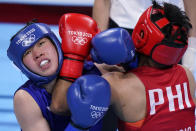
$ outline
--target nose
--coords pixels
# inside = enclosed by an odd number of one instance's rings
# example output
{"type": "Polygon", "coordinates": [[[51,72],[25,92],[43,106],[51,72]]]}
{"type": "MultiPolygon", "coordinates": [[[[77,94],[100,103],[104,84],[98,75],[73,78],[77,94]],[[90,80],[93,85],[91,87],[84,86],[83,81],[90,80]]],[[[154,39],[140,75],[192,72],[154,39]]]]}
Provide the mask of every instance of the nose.
{"type": "Polygon", "coordinates": [[[33,56],[34,60],[36,60],[43,56],[44,55],[42,51],[38,48],[33,48],[33,56]]]}
{"type": "Polygon", "coordinates": [[[41,53],[37,55],[36,54],[35,59],[39,59],[43,54],[41,53]]]}

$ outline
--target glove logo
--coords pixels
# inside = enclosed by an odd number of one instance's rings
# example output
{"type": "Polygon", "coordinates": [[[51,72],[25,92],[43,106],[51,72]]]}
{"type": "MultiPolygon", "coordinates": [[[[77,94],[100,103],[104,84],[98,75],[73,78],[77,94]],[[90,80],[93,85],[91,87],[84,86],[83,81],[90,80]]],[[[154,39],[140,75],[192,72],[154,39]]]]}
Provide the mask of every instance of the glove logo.
{"type": "Polygon", "coordinates": [[[26,40],[28,36],[29,38],[30,34],[31,36],[34,31],[35,33],[35,29],[33,28],[31,29],[22,36],[16,41],[17,46],[18,45],[23,41],[25,41],[25,38],[26,40]]]}
{"type": "Polygon", "coordinates": [[[90,105],[90,109],[92,110],[91,115],[92,118],[95,119],[102,117],[104,114],[108,109],[108,107],[103,107],[92,105],[90,105]]]}
{"type": "Polygon", "coordinates": [[[135,55],[135,53],[132,49],[131,51],[131,56],[134,57],[135,55]]]}
{"type": "Polygon", "coordinates": [[[33,34],[32,33],[29,37],[24,39],[22,43],[23,48],[24,47],[28,46],[35,41],[35,35],[33,34]]]}
{"type": "Polygon", "coordinates": [[[68,34],[72,36],[71,39],[72,37],[72,42],[75,44],[79,45],[83,45],[87,43],[88,43],[88,38],[92,39],[90,38],[92,38],[92,34],[90,33],[83,32],[79,31],[68,31],[68,34]]]}
{"type": "Polygon", "coordinates": [[[103,116],[103,112],[99,112],[93,111],[91,113],[91,117],[94,119],[101,118],[99,117],[103,116]]]}
{"type": "Polygon", "coordinates": [[[73,43],[80,45],[83,45],[87,43],[88,42],[87,38],[85,38],[78,36],[72,36],[72,39],[73,43]]]}

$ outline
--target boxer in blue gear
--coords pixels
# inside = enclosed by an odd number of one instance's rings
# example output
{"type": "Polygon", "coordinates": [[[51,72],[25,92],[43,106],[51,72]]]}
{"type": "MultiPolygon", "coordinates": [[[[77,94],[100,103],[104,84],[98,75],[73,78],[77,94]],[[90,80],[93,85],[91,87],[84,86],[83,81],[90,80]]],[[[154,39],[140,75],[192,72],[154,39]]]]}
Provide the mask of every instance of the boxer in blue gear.
{"type": "MultiPolygon", "coordinates": [[[[63,131],[67,125],[70,120],[70,116],[63,116],[57,115],[51,112],[48,108],[51,103],[51,92],[48,85],[54,82],[58,74],[62,64],[62,53],[60,43],[55,34],[51,30],[47,24],[41,23],[35,23],[31,22],[33,23],[28,24],[23,28],[15,35],[12,37],[10,45],[7,51],[7,54],[10,60],[30,79],[18,89],[16,91],[14,95],[14,110],[18,121],[22,129],[22,130],[31,129],[40,129],[39,126],[42,125],[41,129],[49,129],[53,131],[63,131]],[[43,76],[39,74],[34,72],[24,64],[25,55],[29,55],[35,51],[31,50],[38,47],[41,49],[41,47],[47,47],[44,45],[47,45],[55,50],[57,55],[57,68],[54,73],[47,76],[43,76]],[[36,123],[36,120],[41,120],[40,124],[36,123]],[[37,117],[35,121],[29,119],[37,117]],[[32,124],[27,122],[32,121],[32,124]],[[23,101],[27,100],[27,102],[23,101]]],[[[40,61],[40,66],[44,67],[49,62],[53,67],[53,62],[51,58],[46,52],[42,52],[42,57],[43,55],[45,60],[40,61]]]]}
{"type": "Polygon", "coordinates": [[[43,23],[35,23],[28,26],[24,27],[24,29],[17,33],[11,40],[10,46],[9,47],[7,51],[7,55],[12,62],[31,80],[37,85],[40,85],[48,83],[54,79],[56,77],[60,70],[62,65],[63,55],[62,56],[61,46],[59,41],[55,34],[52,32],[48,25],[47,25],[43,23]],[[43,37],[47,37],[52,41],[56,48],[58,53],[58,65],[59,65],[57,70],[56,73],[50,76],[42,76],[35,73],[30,70],[26,67],[22,61],[23,56],[25,52],[26,51],[30,48],[34,46],[40,39],[45,38],[43,37]]]}
{"type": "MultiPolygon", "coordinates": [[[[51,30],[47,24],[41,23],[35,23],[31,22],[33,23],[28,24],[23,28],[15,35],[12,37],[10,45],[7,51],[7,54],[10,59],[29,79],[26,83],[16,90],[14,97],[14,108],[17,119],[23,131],[27,129],[44,130],[46,129],[54,131],[63,131],[68,124],[70,120],[70,116],[61,116],[53,113],[50,109],[51,102],[52,96],[51,91],[53,88],[55,80],[56,79],[61,68],[63,56],[62,58],[61,44],[55,35],[51,30]],[[39,47],[40,48],[48,42],[52,44],[57,53],[57,58],[58,62],[54,61],[58,65],[55,73],[45,76],[39,74],[34,72],[24,64],[24,58],[33,52],[33,49],[39,47]],[[39,124],[36,123],[36,120],[30,118],[37,117],[38,113],[42,122],[37,121],[39,124]],[[28,123],[28,121],[32,121],[32,123],[28,123]],[[23,103],[25,100],[28,102],[23,103]],[[24,111],[28,109],[28,112],[24,111]]],[[[101,74],[92,62],[91,64],[85,64],[88,66],[84,66],[85,73],[91,72],[92,73],[96,73],[101,74]]],[[[96,131],[101,130],[102,123],[101,120],[98,124],[92,127],[91,131],[96,131]]],[[[44,65],[48,62],[52,62],[52,60],[47,61],[43,59],[44,63],[40,62],[40,65],[44,65]]],[[[42,52],[40,56],[44,56],[46,52],[42,52]]]]}

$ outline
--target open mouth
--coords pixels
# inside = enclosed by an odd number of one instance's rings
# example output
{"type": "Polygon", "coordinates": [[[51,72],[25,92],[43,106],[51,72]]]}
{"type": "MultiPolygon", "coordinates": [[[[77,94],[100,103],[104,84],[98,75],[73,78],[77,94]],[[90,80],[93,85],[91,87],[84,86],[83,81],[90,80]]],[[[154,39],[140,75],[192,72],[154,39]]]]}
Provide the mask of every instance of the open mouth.
{"type": "Polygon", "coordinates": [[[49,60],[43,60],[42,62],[41,60],[40,67],[42,67],[49,63],[49,60]]]}
{"type": "Polygon", "coordinates": [[[44,70],[48,69],[50,64],[49,65],[50,61],[51,60],[45,60],[47,59],[43,60],[40,62],[40,66],[42,70],[44,70]]]}

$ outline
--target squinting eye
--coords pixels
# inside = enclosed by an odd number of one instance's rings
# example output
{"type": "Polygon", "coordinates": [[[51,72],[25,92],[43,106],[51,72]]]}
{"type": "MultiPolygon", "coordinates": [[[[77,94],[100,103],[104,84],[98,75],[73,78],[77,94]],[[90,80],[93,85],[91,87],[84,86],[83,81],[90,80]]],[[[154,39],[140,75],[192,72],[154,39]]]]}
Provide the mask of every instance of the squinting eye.
{"type": "Polygon", "coordinates": [[[25,56],[31,53],[31,50],[27,50],[24,54],[24,56],[25,56]]]}
{"type": "Polygon", "coordinates": [[[41,46],[46,42],[44,41],[42,42],[40,42],[39,45],[41,46]]]}

